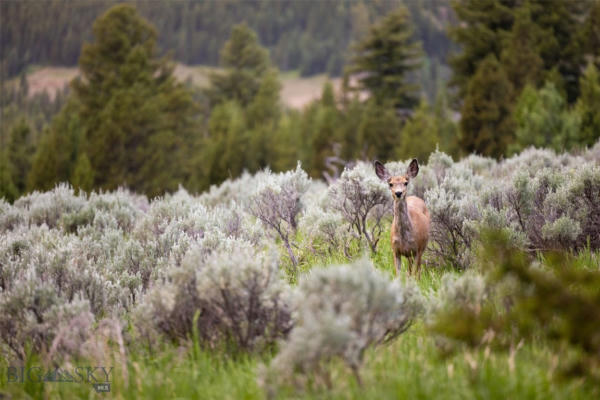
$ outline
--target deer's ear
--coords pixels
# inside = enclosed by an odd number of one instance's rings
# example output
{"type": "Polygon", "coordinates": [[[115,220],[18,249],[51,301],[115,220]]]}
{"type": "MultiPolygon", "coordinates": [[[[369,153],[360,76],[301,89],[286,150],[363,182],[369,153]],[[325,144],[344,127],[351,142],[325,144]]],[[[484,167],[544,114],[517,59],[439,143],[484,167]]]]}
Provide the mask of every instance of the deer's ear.
{"type": "Polygon", "coordinates": [[[390,176],[387,170],[383,164],[377,160],[374,163],[376,175],[382,180],[387,182],[390,177],[390,176]]]}
{"type": "Polygon", "coordinates": [[[419,171],[419,167],[417,159],[413,159],[410,163],[407,169],[407,175],[410,177],[408,178],[412,178],[416,177],[419,171]]]}

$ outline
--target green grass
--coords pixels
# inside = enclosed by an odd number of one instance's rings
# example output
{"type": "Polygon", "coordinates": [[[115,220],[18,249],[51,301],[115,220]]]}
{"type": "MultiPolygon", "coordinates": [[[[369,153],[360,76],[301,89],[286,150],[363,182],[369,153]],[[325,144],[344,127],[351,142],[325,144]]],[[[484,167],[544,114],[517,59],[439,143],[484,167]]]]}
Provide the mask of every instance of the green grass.
{"type": "MultiPolygon", "coordinates": [[[[233,360],[208,351],[195,352],[174,347],[170,347],[162,351],[158,356],[151,358],[144,358],[137,354],[131,355],[126,366],[126,374],[116,359],[108,362],[108,367],[114,367],[110,379],[111,393],[97,393],[91,384],[85,383],[56,382],[36,383],[6,383],[5,367],[0,382],[0,399],[4,393],[10,398],[34,398],[65,399],[82,398],[93,399],[108,398],[131,399],[169,399],[173,398],[198,399],[250,399],[261,398],[261,391],[255,379],[255,371],[260,359],[256,357],[239,357],[233,360]]],[[[74,364],[84,366],[91,364],[82,361],[74,364]]],[[[29,364],[33,366],[42,364],[33,360],[29,364]]]]}
{"type": "MultiPolygon", "coordinates": [[[[462,353],[447,359],[440,358],[433,340],[426,333],[421,325],[417,324],[392,344],[369,351],[362,372],[363,386],[359,386],[352,375],[343,365],[336,363],[332,369],[333,388],[314,387],[303,390],[285,388],[277,394],[279,398],[318,399],[432,399],[596,399],[600,391],[579,381],[555,382],[551,375],[552,356],[544,347],[526,346],[517,352],[512,368],[507,354],[487,354],[483,351],[472,353],[462,353]]],[[[7,383],[2,379],[3,392],[14,398],[38,398],[61,399],[81,398],[158,399],[172,398],[187,399],[259,399],[267,398],[257,382],[257,366],[268,361],[268,356],[243,356],[233,359],[207,351],[198,351],[169,348],[156,357],[149,360],[132,355],[127,365],[127,380],[116,362],[111,382],[111,394],[97,394],[90,385],[79,383],[31,383],[27,384],[7,383]]]]}
{"type": "MultiPolygon", "coordinates": [[[[434,341],[419,321],[394,342],[368,351],[361,372],[363,386],[359,385],[351,373],[342,363],[334,362],[331,366],[332,387],[312,386],[301,390],[293,387],[282,388],[277,394],[276,398],[313,399],[490,399],[586,399],[599,398],[600,390],[583,380],[558,381],[552,374],[561,361],[543,344],[529,343],[518,350],[512,360],[508,353],[485,352],[485,349],[469,352],[461,352],[443,359],[434,341]]],[[[4,393],[8,398],[87,399],[260,399],[267,398],[267,393],[259,384],[260,366],[269,362],[270,354],[228,356],[222,353],[202,349],[193,345],[187,348],[166,344],[163,349],[151,356],[134,345],[125,365],[121,365],[117,356],[106,362],[113,367],[110,393],[96,393],[91,385],[82,383],[8,383],[6,372],[7,362],[0,359],[0,400],[4,393]]],[[[369,255],[376,266],[393,278],[394,270],[388,237],[384,232],[377,255],[369,255]]],[[[346,262],[342,254],[319,256],[310,253],[301,255],[299,273],[307,273],[313,266],[346,262]]],[[[419,286],[427,292],[437,290],[444,271],[431,268],[423,268],[419,286]]],[[[583,254],[577,257],[581,264],[598,260],[598,254],[583,254]]],[[[37,357],[28,360],[29,365],[41,365],[37,357]]],[[[75,365],[89,365],[83,361],[75,365]]],[[[359,257],[361,251],[353,249],[359,257]]],[[[402,279],[406,279],[404,266],[402,279]]]]}
{"type": "Polygon", "coordinates": [[[300,71],[296,69],[297,70],[280,71],[279,74],[280,78],[283,79],[295,79],[300,78],[300,71]]]}

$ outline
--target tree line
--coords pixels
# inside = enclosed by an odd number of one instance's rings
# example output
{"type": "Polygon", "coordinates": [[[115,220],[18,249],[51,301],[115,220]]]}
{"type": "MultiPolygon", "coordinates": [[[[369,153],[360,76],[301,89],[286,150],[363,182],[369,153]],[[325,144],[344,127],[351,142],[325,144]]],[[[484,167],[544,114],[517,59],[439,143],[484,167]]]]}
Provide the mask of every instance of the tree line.
{"type": "MultiPolygon", "coordinates": [[[[7,152],[2,163],[4,195],[11,199],[26,191],[52,188],[57,182],[68,181],[81,190],[101,189],[110,190],[123,185],[152,196],[177,189],[179,183],[196,192],[248,170],[255,171],[268,166],[275,170],[287,170],[301,160],[313,176],[321,177],[329,160],[347,160],[379,154],[387,158],[397,157],[400,148],[410,147],[410,141],[399,142],[396,135],[403,122],[397,111],[398,107],[409,108],[418,103],[419,87],[413,83],[404,83],[407,74],[421,67],[423,51],[420,42],[415,40],[408,9],[397,8],[372,27],[364,40],[357,42],[352,67],[348,74],[362,73],[365,77],[351,84],[347,75],[342,93],[335,93],[331,84],[324,85],[322,97],[302,111],[286,110],[281,105],[279,71],[271,59],[269,51],[260,44],[257,34],[246,24],[236,25],[220,52],[220,70],[210,75],[210,86],[203,90],[176,81],[172,74],[173,64],[166,58],[159,56],[157,30],[130,5],[116,5],[94,22],[94,39],[82,48],[79,63],[81,77],[74,80],[60,110],[38,134],[23,118],[17,119],[4,138],[9,148],[22,150],[7,152]],[[369,46],[379,46],[391,63],[382,69],[372,57],[369,46]],[[405,66],[394,72],[399,79],[386,82],[386,69],[405,62],[405,66]],[[360,100],[360,92],[372,93],[369,101],[360,100]],[[371,67],[380,69],[369,76],[371,67]]],[[[14,98],[26,98],[26,79],[13,93],[14,98]]]]}
{"type": "Polygon", "coordinates": [[[450,36],[461,46],[461,52],[449,59],[453,72],[451,83],[457,90],[457,107],[461,115],[459,145],[466,152],[476,152],[498,157],[509,151],[517,151],[527,145],[546,146],[561,150],[577,146],[590,146],[597,140],[600,128],[595,111],[599,106],[597,70],[600,66],[600,2],[593,0],[574,1],[564,0],[467,0],[453,4],[457,17],[461,23],[450,28],[450,36]]]}
{"type": "MultiPolygon", "coordinates": [[[[299,70],[303,76],[326,72],[332,75],[340,75],[348,55],[348,45],[363,36],[372,22],[403,4],[409,7],[416,29],[416,36],[422,40],[427,54],[442,64],[451,43],[444,30],[450,16],[448,0],[374,1],[370,0],[314,1],[239,1],[233,0],[211,1],[164,1],[130,0],[140,14],[154,25],[161,34],[156,45],[164,52],[170,52],[175,60],[187,64],[218,65],[219,53],[234,25],[244,22],[257,33],[261,43],[269,49],[273,61],[281,70],[299,70]]],[[[90,0],[79,2],[54,0],[39,2],[8,1],[0,3],[0,15],[4,16],[0,29],[0,46],[2,50],[2,71],[8,76],[16,76],[30,64],[66,65],[72,66],[77,64],[82,44],[92,39],[91,23],[112,6],[123,2],[114,0],[90,0]]]]}
{"type": "Polygon", "coordinates": [[[358,159],[405,159],[413,156],[423,161],[436,148],[458,157],[472,152],[499,157],[531,145],[552,147],[559,150],[590,146],[600,137],[600,85],[598,57],[600,2],[577,3],[555,0],[546,8],[543,1],[459,1],[453,6],[460,24],[454,25],[450,33],[462,49],[451,59],[452,81],[448,88],[439,80],[434,100],[428,101],[416,76],[427,62],[425,44],[417,39],[411,11],[399,6],[369,25],[361,39],[353,41],[343,71],[342,89],[336,92],[330,82],[324,85],[321,97],[302,110],[287,110],[281,105],[279,70],[268,49],[261,44],[258,34],[247,24],[234,25],[220,51],[219,70],[211,74],[206,90],[173,79],[173,64],[159,52],[159,31],[131,6],[123,4],[112,7],[93,23],[93,39],[82,47],[79,62],[81,74],[54,103],[42,97],[28,98],[26,79],[9,92],[13,104],[2,109],[14,121],[0,136],[6,150],[0,154],[0,195],[10,200],[27,191],[52,188],[57,182],[68,181],[79,190],[112,190],[122,185],[154,197],[182,185],[196,193],[226,179],[267,167],[277,171],[292,169],[299,160],[312,177],[334,177],[347,162],[358,159]],[[37,120],[26,114],[19,116],[18,108],[35,110],[37,120]]]}

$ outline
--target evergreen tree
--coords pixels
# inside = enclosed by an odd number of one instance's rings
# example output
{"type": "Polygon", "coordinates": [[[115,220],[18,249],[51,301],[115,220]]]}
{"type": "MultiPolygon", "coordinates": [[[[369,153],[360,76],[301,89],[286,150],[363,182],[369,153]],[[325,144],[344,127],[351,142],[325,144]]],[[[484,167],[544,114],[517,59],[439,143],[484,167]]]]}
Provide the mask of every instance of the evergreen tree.
{"type": "Polygon", "coordinates": [[[109,10],[94,23],[95,42],[84,45],[79,63],[82,77],[73,82],[75,97],[81,104],[81,122],[86,135],[86,145],[85,150],[94,171],[94,186],[110,190],[123,184],[152,196],[160,194],[167,190],[175,190],[179,184],[187,182],[191,174],[187,161],[193,151],[194,137],[197,128],[194,119],[195,107],[190,93],[172,75],[173,67],[167,61],[156,57],[156,31],[148,22],[138,16],[134,8],[128,5],[116,5],[109,10]]]}
{"type": "Polygon", "coordinates": [[[565,99],[559,92],[552,83],[548,82],[542,89],[537,90],[530,86],[526,87],[521,94],[515,107],[514,117],[516,124],[516,142],[511,148],[515,153],[529,146],[542,147],[551,147],[558,151],[564,151],[576,144],[579,128],[579,121],[577,115],[569,112],[565,99]]]}
{"type": "MultiPolygon", "coordinates": [[[[187,64],[217,65],[219,60],[219,52],[235,24],[244,21],[257,32],[261,42],[269,48],[278,67],[287,70],[303,69],[302,73],[308,75],[326,72],[340,74],[350,41],[361,40],[371,21],[398,7],[399,1],[345,0],[336,2],[310,1],[276,1],[269,0],[247,1],[163,1],[131,0],[139,13],[153,23],[161,33],[158,47],[172,52],[177,61],[187,64]]],[[[91,40],[91,23],[114,4],[123,2],[115,0],[63,1],[1,1],[0,46],[3,50],[0,71],[14,77],[29,64],[76,66],[82,44],[91,40]]],[[[404,1],[409,6],[416,33],[423,39],[424,47],[433,58],[443,60],[451,44],[445,33],[445,27],[451,19],[446,0],[404,1]]]]}
{"type": "Polygon", "coordinates": [[[278,122],[278,129],[272,145],[273,147],[273,159],[269,161],[272,169],[276,171],[286,171],[294,168],[297,164],[298,160],[302,160],[304,169],[308,169],[308,164],[304,161],[307,159],[305,155],[308,150],[303,137],[301,115],[300,111],[290,110],[284,114],[278,122]]]}
{"type": "Polygon", "coordinates": [[[280,93],[281,85],[278,79],[276,70],[271,70],[262,80],[258,92],[246,110],[246,121],[248,129],[249,141],[250,149],[249,154],[250,158],[247,167],[253,171],[264,168],[274,161],[276,156],[275,152],[278,123],[281,117],[280,93]]]}
{"type": "Polygon", "coordinates": [[[580,81],[581,94],[575,106],[575,112],[580,121],[580,125],[577,143],[582,146],[593,146],[600,137],[600,75],[593,63],[590,63],[586,69],[580,81]]]}
{"type": "Polygon", "coordinates": [[[480,63],[491,54],[497,59],[501,59],[502,45],[512,27],[514,20],[513,9],[519,0],[467,0],[453,2],[452,7],[460,23],[450,28],[450,36],[461,47],[461,52],[450,59],[450,64],[453,71],[452,82],[458,89],[458,99],[465,99],[471,81],[475,75],[480,63]]]}
{"type": "Polygon", "coordinates": [[[340,142],[342,146],[341,151],[341,158],[344,160],[353,160],[361,157],[359,139],[357,132],[357,129],[360,125],[365,107],[357,98],[347,101],[342,111],[341,119],[339,129],[340,142]]]}
{"type": "Polygon", "coordinates": [[[5,151],[0,151],[0,199],[4,199],[9,202],[13,202],[18,196],[19,192],[17,188],[14,184],[12,178],[13,174],[11,166],[7,155],[5,151]]]}
{"type": "Polygon", "coordinates": [[[581,30],[579,33],[578,43],[581,48],[581,52],[594,63],[596,68],[600,70],[600,1],[594,1],[581,30]]]}
{"type": "MultiPolygon", "coordinates": [[[[539,67],[545,73],[557,68],[561,78],[565,83],[570,103],[577,97],[577,80],[582,59],[582,53],[577,50],[578,22],[588,7],[587,3],[567,0],[467,0],[460,2],[454,2],[453,6],[460,23],[450,29],[451,36],[461,46],[462,52],[449,60],[453,70],[452,82],[459,88],[459,98],[464,99],[469,83],[481,62],[491,54],[511,67],[506,71],[517,94],[524,86],[523,78],[534,74],[539,67]],[[533,72],[526,72],[533,67],[533,72]]],[[[541,75],[537,84],[549,79],[546,75],[541,75]]]]}
{"type": "Polygon", "coordinates": [[[248,138],[245,134],[246,123],[243,109],[234,101],[218,105],[213,110],[210,117],[208,131],[208,136],[203,143],[201,166],[204,178],[203,187],[207,187],[211,184],[219,183],[227,179],[239,176],[247,166],[247,157],[251,157],[248,150],[248,138]]]}
{"type": "Polygon", "coordinates": [[[74,188],[78,191],[83,190],[81,191],[89,192],[93,188],[94,180],[94,172],[91,165],[89,159],[85,153],[80,153],[75,164],[73,172],[70,181],[74,188]]]}
{"type": "Polygon", "coordinates": [[[468,153],[474,152],[488,156],[501,156],[513,139],[513,123],[511,117],[511,105],[513,97],[513,88],[501,65],[495,56],[491,55],[479,64],[474,76],[469,83],[462,108],[460,145],[463,150],[468,153]]]}
{"type": "MultiPolygon", "coordinates": [[[[579,95],[578,81],[584,66],[584,54],[578,45],[577,39],[582,26],[581,21],[588,12],[591,3],[586,1],[558,0],[527,0],[521,7],[530,7],[532,20],[539,28],[543,39],[539,44],[539,53],[544,63],[543,70],[549,72],[556,69],[561,78],[563,88],[567,96],[568,103],[572,104],[579,95]]],[[[549,80],[548,76],[543,76],[541,82],[549,80]]]]}
{"type": "Polygon", "coordinates": [[[270,62],[267,50],[260,46],[256,33],[244,24],[240,24],[233,28],[230,39],[226,42],[221,52],[221,65],[226,72],[217,72],[210,75],[210,86],[207,92],[213,106],[226,101],[235,100],[244,107],[248,105],[257,94],[260,88],[262,79],[268,72],[270,68],[270,62]]]}
{"type": "Polygon", "coordinates": [[[68,102],[52,121],[49,127],[43,132],[35,154],[33,158],[32,165],[27,180],[28,190],[51,190],[57,183],[69,181],[79,150],[79,144],[83,138],[84,132],[79,114],[80,106],[74,99],[70,99],[68,102]]]}
{"type": "Polygon", "coordinates": [[[373,98],[367,102],[357,133],[359,140],[360,157],[370,159],[391,160],[395,159],[397,149],[400,144],[401,136],[401,125],[396,113],[395,107],[390,103],[380,105],[373,98]]]}
{"type": "Polygon", "coordinates": [[[26,191],[27,175],[31,167],[32,154],[34,149],[32,133],[31,129],[25,119],[21,118],[15,126],[11,129],[8,144],[8,160],[12,167],[12,180],[18,192],[22,194],[26,191]]]}
{"type": "Polygon", "coordinates": [[[531,19],[530,11],[529,7],[525,6],[515,11],[515,21],[511,31],[506,38],[504,48],[501,53],[501,61],[509,79],[513,85],[515,90],[519,91],[529,83],[537,86],[542,80],[543,59],[541,58],[539,48],[544,40],[544,36],[541,30],[531,19]]]}
{"type": "Polygon", "coordinates": [[[326,168],[326,159],[334,154],[334,145],[337,141],[336,139],[339,120],[339,112],[336,105],[333,87],[329,81],[323,87],[322,95],[319,101],[312,104],[305,114],[305,119],[303,127],[303,132],[310,134],[310,146],[308,162],[310,175],[317,178],[322,177],[322,173],[326,168]]]}
{"type": "Polygon", "coordinates": [[[210,117],[208,137],[204,141],[203,169],[207,174],[204,185],[218,183],[225,179],[237,176],[245,169],[253,172],[264,167],[276,164],[277,153],[281,151],[281,142],[278,137],[279,123],[282,113],[280,102],[280,84],[277,69],[271,67],[268,53],[258,42],[257,35],[244,24],[235,26],[230,37],[221,50],[221,63],[226,71],[210,74],[210,87],[205,91],[213,109],[210,117]],[[218,156],[207,154],[217,150],[218,156]]]}
{"type": "Polygon", "coordinates": [[[378,23],[371,28],[366,38],[355,45],[354,50],[355,54],[348,69],[347,73],[356,74],[359,83],[358,90],[366,90],[380,103],[390,100],[395,107],[410,108],[417,104],[418,85],[408,82],[407,75],[419,67],[422,52],[420,43],[415,41],[407,8],[401,7],[386,16],[378,23]]]}
{"type": "Polygon", "coordinates": [[[439,130],[435,116],[427,103],[423,100],[413,115],[403,127],[398,145],[397,155],[396,159],[402,159],[416,158],[423,162],[428,159],[430,153],[436,150],[440,142],[439,130]]]}
{"type": "Polygon", "coordinates": [[[452,118],[452,112],[448,103],[448,96],[445,87],[441,86],[438,90],[432,111],[436,122],[436,126],[438,130],[439,146],[440,150],[455,157],[458,157],[460,152],[458,140],[458,125],[452,118]]]}
{"type": "Polygon", "coordinates": [[[19,87],[18,92],[21,98],[22,99],[18,99],[22,101],[29,95],[29,86],[27,78],[25,73],[21,73],[19,77],[19,87]]]}

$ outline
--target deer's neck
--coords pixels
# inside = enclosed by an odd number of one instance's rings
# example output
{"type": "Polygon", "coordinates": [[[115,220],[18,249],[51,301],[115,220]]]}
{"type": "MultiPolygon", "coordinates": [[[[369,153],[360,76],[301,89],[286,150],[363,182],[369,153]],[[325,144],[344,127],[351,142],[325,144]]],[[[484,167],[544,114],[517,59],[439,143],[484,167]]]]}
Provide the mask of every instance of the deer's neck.
{"type": "Polygon", "coordinates": [[[404,198],[402,199],[394,199],[394,216],[393,223],[395,227],[395,233],[401,237],[403,241],[412,241],[412,225],[408,215],[406,199],[404,198]]]}

